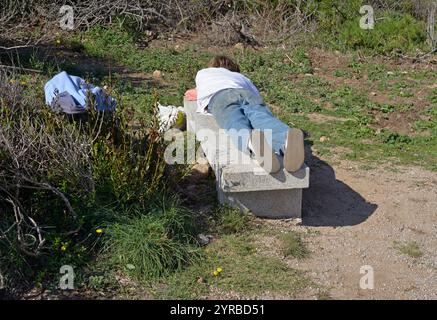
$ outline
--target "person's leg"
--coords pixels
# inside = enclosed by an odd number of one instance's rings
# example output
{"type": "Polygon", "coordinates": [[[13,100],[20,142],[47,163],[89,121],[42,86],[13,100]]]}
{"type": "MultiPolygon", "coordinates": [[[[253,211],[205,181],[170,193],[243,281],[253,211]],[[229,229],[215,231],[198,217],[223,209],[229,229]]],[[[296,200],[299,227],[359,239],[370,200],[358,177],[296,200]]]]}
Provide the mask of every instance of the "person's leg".
{"type": "Polygon", "coordinates": [[[242,101],[240,93],[232,88],[227,90],[223,90],[215,95],[208,105],[208,109],[217,121],[219,127],[226,130],[235,146],[242,152],[248,153],[248,141],[249,141],[252,128],[248,119],[244,113],[242,107],[242,101]]]}
{"type": "Polygon", "coordinates": [[[243,111],[250,123],[253,129],[257,129],[262,131],[271,130],[272,149],[278,154],[283,154],[288,131],[290,127],[275,117],[264,103],[261,97],[256,97],[248,96],[244,98],[243,107],[243,111]]]}
{"type": "Polygon", "coordinates": [[[300,169],[304,161],[304,151],[303,134],[301,130],[293,128],[291,128],[275,117],[264,103],[261,97],[255,97],[249,94],[250,95],[244,97],[243,110],[254,130],[260,130],[265,132],[270,129],[272,134],[271,138],[272,148],[277,154],[284,154],[284,166],[287,171],[294,172],[300,169]]]}
{"type": "Polygon", "coordinates": [[[210,102],[208,108],[216,120],[219,126],[226,130],[231,139],[233,144],[241,151],[247,153],[252,152],[252,158],[258,162],[260,166],[270,173],[274,173],[280,170],[280,164],[276,156],[270,146],[266,141],[263,131],[257,130],[253,130],[248,118],[245,114],[243,109],[243,105],[245,101],[243,98],[244,94],[241,89],[228,89],[218,93],[210,102]]]}

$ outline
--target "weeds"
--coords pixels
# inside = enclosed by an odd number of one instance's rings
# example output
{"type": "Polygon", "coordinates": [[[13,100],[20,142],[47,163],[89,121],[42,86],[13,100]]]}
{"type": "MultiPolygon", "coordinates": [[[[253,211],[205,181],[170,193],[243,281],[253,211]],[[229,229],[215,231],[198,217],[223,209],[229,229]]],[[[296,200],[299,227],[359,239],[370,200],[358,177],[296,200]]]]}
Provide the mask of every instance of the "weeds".
{"type": "Polygon", "coordinates": [[[243,212],[237,208],[233,208],[226,205],[224,206],[220,206],[217,210],[215,214],[215,225],[216,225],[215,229],[218,234],[229,234],[242,232],[248,228],[248,224],[250,220],[250,216],[248,212],[243,212]]]}
{"type": "Polygon", "coordinates": [[[280,235],[280,239],[282,244],[281,251],[285,257],[291,257],[299,259],[303,259],[308,257],[310,253],[305,244],[302,240],[301,235],[295,232],[288,232],[280,235]]]}
{"type": "MultiPolygon", "coordinates": [[[[120,272],[139,281],[155,284],[163,282],[165,286],[156,289],[156,296],[194,298],[222,290],[252,297],[274,294],[291,296],[311,283],[303,274],[286,266],[283,262],[260,254],[251,243],[250,216],[228,207],[218,207],[211,219],[208,231],[216,233],[219,240],[202,249],[198,248],[195,237],[203,229],[197,224],[202,218],[186,208],[176,195],[170,198],[174,175],[182,174],[178,169],[170,170],[163,161],[164,142],[157,132],[154,107],[158,99],[165,104],[180,104],[184,90],[194,86],[195,73],[212,57],[212,51],[199,50],[195,45],[186,49],[142,47],[156,35],[156,30],[151,30],[150,39],[134,30],[138,21],[115,19],[113,25],[102,20],[86,31],[76,33],[71,37],[56,36],[55,48],[69,47],[77,54],[95,57],[147,74],[159,69],[163,74],[163,81],[145,81],[138,87],[127,83],[119,73],[106,78],[91,74],[93,82],[105,83],[120,103],[116,113],[104,115],[90,111],[88,121],[75,121],[52,113],[39,102],[43,100],[40,87],[60,67],[75,69],[73,65],[52,63],[57,59],[43,58],[35,52],[23,60],[27,66],[40,72],[37,76],[1,74],[0,79],[0,273],[9,293],[16,294],[33,286],[54,287],[61,264],[75,265],[76,270],[82,270],[98,256],[100,270],[78,271],[78,279],[84,285],[97,290],[114,284],[114,272],[120,272]],[[210,274],[222,268],[218,276],[210,274]]],[[[301,19],[301,27],[311,31],[318,24],[320,38],[303,36],[312,42],[344,51],[361,50],[341,69],[332,73],[337,78],[367,79],[367,84],[402,100],[402,104],[378,103],[369,100],[366,90],[350,85],[335,85],[318,76],[306,49],[299,47],[277,49],[276,45],[261,51],[243,49],[234,54],[243,71],[260,89],[266,101],[285,123],[307,130],[309,141],[320,154],[329,154],[334,146],[343,146],[351,150],[344,156],[355,160],[390,161],[424,166],[436,170],[436,117],[437,92],[433,88],[426,97],[429,105],[415,124],[417,131],[430,131],[430,135],[408,136],[387,128],[377,129],[375,114],[392,115],[399,111],[408,111],[411,105],[406,98],[413,98],[419,83],[423,87],[434,79],[432,71],[410,70],[408,76],[382,63],[371,64],[360,58],[362,53],[403,54],[425,49],[423,23],[414,8],[400,1],[394,14],[383,13],[372,33],[359,29],[358,12],[361,1],[336,3],[326,0],[298,4],[281,2],[249,4],[231,0],[231,6],[204,16],[230,26],[229,13],[236,12],[253,36],[238,34],[238,28],[230,30],[236,37],[220,33],[227,40],[256,44],[257,39],[266,39],[266,43],[287,43],[284,37],[263,37],[265,33],[290,36],[290,24],[280,24],[273,21],[301,19]],[[317,113],[347,118],[347,121],[310,122],[306,113],[317,113]],[[261,24],[252,18],[266,15],[276,18],[261,24]],[[258,26],[272,26],[263,31],[258,26]],[[330,138],[321,142],[322,135],[330,138]]],[[[300,259],[308,256],[309,252],[299,234],[288,232],[281,237],[283,255],[300,259]]],[[[416,243],[397,246],[400,251],[412,257],[419,257],[423,254],[416,243]]],[[[170,13],[171,19],[181,21],[180,28],[190,25],[190,19],[203,15],[208,6],[185,19],[177,20],[178,14],[170,13]]],[[[6,22],[17,21],[33,11],[26,5],[24,11],[6,22]]],[[[373,1],[381,8],[390,2],[373,1]]],[[[220,1],[210,6],[223,6],[220,1]]]]}
{"type": "Polygon", "coordinates": [[[147,281],[173,272],[193,263],[200,257],[200,253],[196,245],[192,227],[193,213],[182,207],[176,197],[163,200],[158,206],[155,202],[151,207],[148,215],[141,214],[141,212],[112,225],[108,230],[105,242],[105,254],[112,263],[129,275],[140,281],[147,281]]]}
{"type": "Polygon", "coordinates": [[[413,258],[419,258],[424,255],[423,254],[423,253],[419,246],[416,242],[400,243],[396,241],[394,243],[395,249],[396,249],[401,253],[409,256],[413,258]]]}
{"type": "Polygon", "coordinates": [[[168,277],[156,292],[157,298],[164,298],[195,299],[213,295],[221,298],[220,292],[229,292],[233,298],[240,298],[244,297],[259,298],[277,296],[292,298],[301,290],[310,285],[311,281],[300,271],[290,268],[281,260],[265,256],[257,251],[251,242],[251,234],[245,233],[241,235],[227,235],[222,237],[220,241],[215,242],[206,248],[204,259],[199,263],[168,277]],[[218,267],[223,270],[217,276],[213,273],[218,267]]]}
{"type": "MultiPolygon", "coordinates": [[[[68,264],[81,269],[101,247],[103,228],[116,223],[112,229],[121,247],[124,243],[118,236],[127,230],[119,221],[125,221],[129,229],[133,224],[133,211],[139,224],[134,231],[150,233],[150,239],[142,249],[163,251],[162,261],[156,261],[156,274],[160,273],[163,268],[171,269],[190,259],[179,242],[192,242],[184,232],[188,232],[187,215],[181,204],[173,200],[171,208],[161,208],[160,214],[155,213],[149,202],[158,193],[171,186],[170,178],[165,171],[164,152],[165,146],[163,138],[158,132],[159,125],[156,115],[149,114],[149,127],[143,126],[134,130],[129,128],[127,115],[121,102],[114,113],[99,113],[88,107],[86,119],[77,120],[53,113],[46,107],[34,102],[43,100],[30,88],[22,87],[20,82],[11,82],[6,75],[2,75],[0,96],[0,199],[2,218],[0,222],[0,271],[6,276],[7,290],[19,292],[25,284],[39,283],[43,286],[49,285],[61,265],[68,264]],[[176,254],[170,258],[164,256],[170,251],[176,254]],[[161,221],[163,229],[156,227],[161,221]]],[[[140,270],[153,274],[146,266],[135,260],[140,270]]],[[[143,233],[131,235],[141,237],[143,233]]]]}
{"type": "Polygon", "coordinates": [[[376,22],[374,30],[365,30],[361,29],[356,19],[348,21],[341,27],[339,34],[339,44],[341,48],[350,50],[365,49],[374,54],[389,53],[396,51],[412,52],[416,48],[426,49],[425,45],[426,36],[424,23],[419,22],[408,14],[399,15],[393,14],[385,14],[381,19],[376,22]],[[403,29],[406,32],[398,32],[403,29]]]}

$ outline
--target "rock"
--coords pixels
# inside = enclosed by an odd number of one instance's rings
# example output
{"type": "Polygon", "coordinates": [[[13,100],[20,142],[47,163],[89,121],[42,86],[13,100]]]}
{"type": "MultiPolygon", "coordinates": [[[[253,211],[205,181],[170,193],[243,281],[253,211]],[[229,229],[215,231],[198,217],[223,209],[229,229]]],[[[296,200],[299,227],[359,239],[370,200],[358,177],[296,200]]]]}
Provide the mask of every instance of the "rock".
{"type": "Polygon", "coordinates": [[[325,136],[321,136],[319,140],[321,141],[319,142],[323,142],[331,140],[329,138],[325,136]]]}
{"type": "Polygon", "coordinates": [[[153,77],[158,79],[161,78],[162,78],[162,72],[159,70],[155,70],[153,73],[153,77]]]}
{"type": "Polygon", "coordinates": [[[376,92],[372,92],[370,93],[372,96],[376,96],[378,94],[376,92]]]}
{"type": "Polygon", "coordinates": [[[209,235],[199,234],[197,237],[198,241],[201,246],[205,246],[209,244],[211,242],[212,238],[213,237],[209,235]]]}

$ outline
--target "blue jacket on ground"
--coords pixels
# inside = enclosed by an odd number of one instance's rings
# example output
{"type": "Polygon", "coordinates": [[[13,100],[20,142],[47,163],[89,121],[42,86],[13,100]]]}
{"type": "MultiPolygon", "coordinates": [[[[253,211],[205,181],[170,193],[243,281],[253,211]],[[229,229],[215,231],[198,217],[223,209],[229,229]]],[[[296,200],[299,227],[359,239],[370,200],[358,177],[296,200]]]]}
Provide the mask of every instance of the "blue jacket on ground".
{"type": "Polygon", "coordinates": [[[87,95],[89,91],[94,95],[95,108],[100,111],[107,110],[111,110],[115,109],[116,103],[114,99],[108,95],[99,87],[86,83],[84,79],[76,76],[70,75],[63,71],[55,76],[47,82],[44,89],[45,93],[46,104],[51,106],[54,101],[59,94],[66,92],[73,98],[77,109],[75,112],[64,111],[67,113],[79,113],[82,108],[84,112],[87,104],[87,95]]]}

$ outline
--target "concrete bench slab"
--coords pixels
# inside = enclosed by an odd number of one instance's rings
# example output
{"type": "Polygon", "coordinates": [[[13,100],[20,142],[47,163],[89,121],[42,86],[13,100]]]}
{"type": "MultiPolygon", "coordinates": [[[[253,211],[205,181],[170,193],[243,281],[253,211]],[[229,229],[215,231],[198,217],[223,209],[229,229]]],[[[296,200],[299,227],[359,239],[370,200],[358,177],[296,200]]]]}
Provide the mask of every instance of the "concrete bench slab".
{"type": "MultiPolygon", "coordinates": [[[[249,155],[240,151],[233,145],[225,131],[219,128],[214,118],[210,115],[196,113],[196,102],[184,100],[184,108],[187,118],[187,131],[195,134],[208,161],[215,173],[219,203],[226,203],[250,211],[256,216],[270,218],[301,218],[302,188],[309,188],[309,169],[305,164],[298,172],[290,173],[283,169],[274,174],[268,174],[255,162],[251,159],[249,155]]],[[[282,157],[280,161],[282,166],[282,157]]]]}

